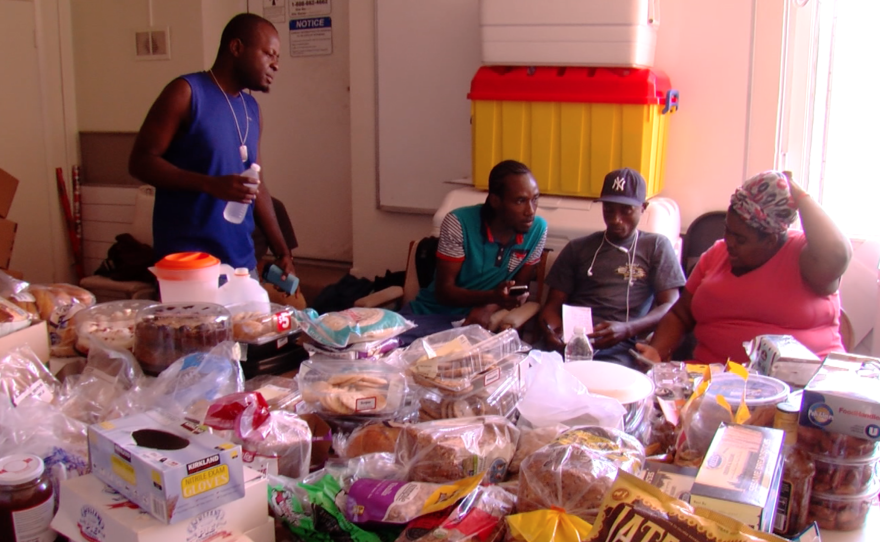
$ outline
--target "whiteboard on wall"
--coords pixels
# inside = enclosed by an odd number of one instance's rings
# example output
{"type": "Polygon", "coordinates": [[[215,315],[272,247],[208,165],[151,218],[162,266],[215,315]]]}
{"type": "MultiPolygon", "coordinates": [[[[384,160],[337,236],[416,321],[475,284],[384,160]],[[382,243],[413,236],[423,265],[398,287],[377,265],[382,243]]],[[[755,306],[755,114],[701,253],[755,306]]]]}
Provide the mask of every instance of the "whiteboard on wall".
{"type": "Polygon", "coordinates": [[[438,2],[403,0],[378,0],[375,4],[376,31],[377,139],[377,203],[381,209],[394,211],[432,213],[439,207],[445,194],[454,187],[447,182],[471,176],[470,104],[467,98],[470,82],[480,65],[481,52],[479,18],[479,0],[445,0],[438,2]]]}

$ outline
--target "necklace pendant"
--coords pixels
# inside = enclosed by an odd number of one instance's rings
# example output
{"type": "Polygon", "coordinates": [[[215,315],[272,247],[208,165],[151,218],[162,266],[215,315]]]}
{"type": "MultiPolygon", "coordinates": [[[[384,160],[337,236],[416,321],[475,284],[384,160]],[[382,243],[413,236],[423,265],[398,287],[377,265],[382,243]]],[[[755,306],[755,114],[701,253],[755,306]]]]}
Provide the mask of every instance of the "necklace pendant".
{"type": "Polygon", "coordinates": [[[248,158],[248,150],[246,145],[241,145],[239,148],[241,158],[242,162],[246,162],[248,158]]]}

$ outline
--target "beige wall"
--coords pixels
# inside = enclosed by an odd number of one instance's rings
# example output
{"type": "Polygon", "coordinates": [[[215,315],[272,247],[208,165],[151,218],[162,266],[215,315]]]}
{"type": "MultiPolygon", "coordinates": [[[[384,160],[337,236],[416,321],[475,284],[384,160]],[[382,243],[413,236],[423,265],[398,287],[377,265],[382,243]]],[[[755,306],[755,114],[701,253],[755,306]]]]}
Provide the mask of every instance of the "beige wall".
{"type": "MultiPolygon", "coordinates": [[[[664,0],[654,66],[668,73],[674,87],[681,91],[681,107],[671,120],[665,182],[662,195],[675,199],[680,204],[683,229],[698,215],[710,210],[726,209],[730,195],[746,174],[773,167],[778,86],[780,33],[782,0],[763,1],[709,2],[702,0],[664,0]],[[753,25],[758,52],[752,62],[753,25]],[[760,4],[760,11],[752,13],[755,4],[760,4]]],[[[375,112],[373,48],[374,39],[373,0],[352,2],[352,191],[354,230],[354,272],[369,276],[380,273],[387,267],[400,268],[404,260],[407,241],[431,230],[431,217],[397,214],[379,211],[375,207],[375,112]]]]}

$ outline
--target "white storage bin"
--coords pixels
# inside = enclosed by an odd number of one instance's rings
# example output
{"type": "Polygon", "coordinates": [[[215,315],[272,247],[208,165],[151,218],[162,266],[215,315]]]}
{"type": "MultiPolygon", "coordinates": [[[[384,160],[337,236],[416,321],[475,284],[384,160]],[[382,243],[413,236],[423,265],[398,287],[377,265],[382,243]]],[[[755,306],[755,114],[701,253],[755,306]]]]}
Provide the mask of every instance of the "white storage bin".
{"type": "Polygon", "coordinates": [[[622,0],[610,2],[606,0],[481,0],[481,20],[482,60],[484,64],[499,65],[627,66],[652,68],[659,20],[658,0],[622,0]]]}

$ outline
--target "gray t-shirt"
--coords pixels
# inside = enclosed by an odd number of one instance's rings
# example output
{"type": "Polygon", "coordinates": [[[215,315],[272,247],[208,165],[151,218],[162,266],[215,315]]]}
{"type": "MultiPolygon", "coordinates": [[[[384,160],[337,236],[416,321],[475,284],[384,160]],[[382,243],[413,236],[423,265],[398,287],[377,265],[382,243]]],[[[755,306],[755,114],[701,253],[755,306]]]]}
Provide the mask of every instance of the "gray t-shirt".
{"type": "MultiPolygon", "coordinates": [[[[572,240],[563,248],[546,278],[545,284],[568,295],[567,304],[591,307],[594,325],[604,321],[626,321],[627,283],[632,272],[633,283],[629,288],[630,319],[641,318],[651,309],[655,294],[665,290],[682,287],[685,283],[685,278],[671,243],[664,235],[639,231],[634,260],[630,269],[632,255],[619,250],[607,242],[602,244],[604,232],[598,232],[588,236],[572,240]],[[592,262],[592,276],[587,275],[592,262]]],[[[632,246],[635,234],[628,239],[616,245],[630,250],[632,246]]]]}

